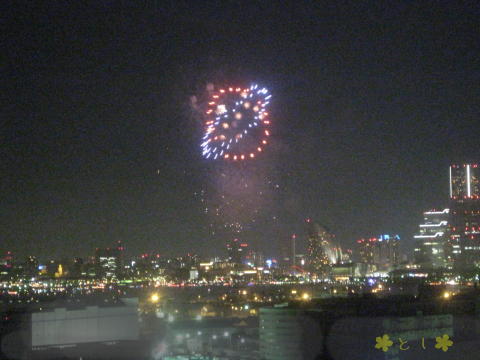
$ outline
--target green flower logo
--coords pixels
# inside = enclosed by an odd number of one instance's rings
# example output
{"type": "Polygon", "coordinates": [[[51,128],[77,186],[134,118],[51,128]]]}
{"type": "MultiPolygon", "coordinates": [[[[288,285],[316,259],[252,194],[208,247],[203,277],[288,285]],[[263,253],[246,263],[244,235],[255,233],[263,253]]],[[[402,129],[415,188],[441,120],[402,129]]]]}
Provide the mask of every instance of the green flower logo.
{"type": "Polygon", "coordinates": [[[385,334],[381,337],[376,337],[376,343],[375,348],[378,349],[382,349],[383,352],[385,352],[389,350],[387,349],[393,345],[393,342],[390,340],[389,335],[385,334]]]}
{"type": "Polygon", "coordinates": [[[453,345],[453,341],[449,339],[449,336],[445,334],[441,337],[436,337],[436,342],[437,342],[435,346],[436,349],[441,349],[445,352],[447,351],[449,347],[453,345]]]}

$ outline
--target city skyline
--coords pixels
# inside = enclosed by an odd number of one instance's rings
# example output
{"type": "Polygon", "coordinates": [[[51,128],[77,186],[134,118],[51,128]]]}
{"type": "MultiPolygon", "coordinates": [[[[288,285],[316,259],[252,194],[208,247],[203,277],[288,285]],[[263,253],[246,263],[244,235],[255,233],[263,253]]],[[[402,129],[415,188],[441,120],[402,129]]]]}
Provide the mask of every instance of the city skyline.
{"type": "Polygon", "coordinates": [[[211,252],[225,253],[224,243],[211,238],[201,202],[194,195],[210,185],[211,168],[198,152],[200,125],[191,114],[190,97],[199,95],[208,83],[261,81],[275,94],[271,102],[272,143],[264,165],[280,189],[266,209],[279,219],[265,226],[260,238],[244,240],[266,253],[279,253],[280,245],[289,243],[291,234],[298,234],[298,248],[306,246],[304,219],[310,217],[331,229],[342,248],[352,248],[356,239],[375,234],[400,233],[402,250],[411,252],[423,210],[447,207],[449,199],[449,165],[480,160],[477,131],[479,85],[475,35],[476,11],[451,5],[433,10],[428,6],[396,4],[387,10],[354,3],[333,8],[308,6],[295,9],[297,20],[292,20],[284,7],[242,9],[234,5],[219,7],[215,15],[207,11],[199,20],[176,8],[134,8],[135,20],[122,7],[38,6],[35,12],[19,8],[7,13],[6,70],[4,92],[11,101],[2,111],[2,171],[0,213],[0,252],[11,251],[22,256],[35,254],[57,258],[91,254],[96,247],[104,247],[121,240],[132,254],[155,250],[170,255],[192,251],[205,255],[211,252]],[[257,23],[258,10],[268,21],[257,23]],[[44,16],[52,18],[52,23],[43,24],[44,16]],[[105,41],[105,34],[116,33],[112,39],[105,41]],[[19,13],[25,22],[16,22],[19,13]]]}
{"type": "Polygon", "coordinates": [[[472,359],[478,356],[480,325],[480,3],[405,1],[275,2],[166,0],[138,2],[99,1],[95,2],[7,2],[2,9],[3,40],[2,85],[4,104],[0,110],[0,359],[62,359],[131,360],[230,359],[256,360],[345,359],[472,359]]]}

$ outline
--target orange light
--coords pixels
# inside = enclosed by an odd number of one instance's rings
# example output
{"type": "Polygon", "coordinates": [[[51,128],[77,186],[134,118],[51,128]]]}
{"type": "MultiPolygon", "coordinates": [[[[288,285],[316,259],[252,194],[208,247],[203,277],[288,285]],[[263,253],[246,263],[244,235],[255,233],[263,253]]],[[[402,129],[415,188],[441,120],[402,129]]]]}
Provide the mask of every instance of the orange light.
{"type": "Polygon", "coordinates": [[[237,160],[237,155],[234,155],[233,159],[236,160],[237,160]]]}
{"type": "Polygon", "coordinates": [[[268,116],[269,115],[268,112],[264,112],[263,114],[264,116],[268,116]]]}
{"type": "Polygon", "coordinates": [[[269,136],[270,134],[268,130],[265,130],[265,135],[269,136]]]}
{"type": "Polygon", "coordinates": [[[236,88],[235,90],[236,92],[240,92],[241,90],[241,88],[236,88]]]}
{"type": "Polygon", "coordinates": [[[270,121],[265,120],[264,123],[264,124],[268,124],[266,125],[270,124],[270,121]]]}
{"type": "Polygon", "coordinates": [[[233,88],[229,88],[229,91],[232,92],[233,90],[233,88]]]}
{"type": "Polygon", "coordinates": [[[214,99],[218,99],[220,97],[218,95],[214,95],[212,96],[214,99]]]}
{"type": "Polygon", "coordinates": [[[224,155],[224,158],[227,159],[229,158],[229,154],[228,153],[224,155]]]}
{"type": "Polygon", "coordinates": [[[224,89],[220,89],[220,93],[224,93],[226,91],[224,89]]]}
{"type": "Polygon", "coordinates": [[[209,114],[213,111],[211,109],[207,111],[206,114],[209,114]]]}
{"type": "Polygon", "coordinates": [[[259,147],[257,148],[258,152],[261,152],[263,150],[261,149],[263,148],[259,147]]]}
{"type": "Polygon", "coordinates": [[[213,102],[209,102],[209,105],[215,105],[215,102],[211,101],[213,102]]]}
{"type": "Polygon", "coordinates": [[[267,141],[265,140],[262,141],[263,144],[267,144],[267,141]]]}
{"type": "Polygon", "coordinates": [[[245,158],[245,157],[242,153],[241,158],[243,161],[245,158]]]}
{"type": "Polygon", "coordinates": [[[250,153],[250,157],[253,158],[254,158],[254,154],[252,153],[250,153]]]}

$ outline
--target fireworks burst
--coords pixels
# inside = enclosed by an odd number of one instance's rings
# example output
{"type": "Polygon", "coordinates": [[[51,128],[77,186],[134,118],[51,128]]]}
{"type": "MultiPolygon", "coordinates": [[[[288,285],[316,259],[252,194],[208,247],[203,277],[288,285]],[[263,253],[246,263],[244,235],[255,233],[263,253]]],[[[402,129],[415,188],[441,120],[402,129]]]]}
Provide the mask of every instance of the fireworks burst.
{"type": "Polygon", "coordinates": [[[231,87],[211,92],[206,112],[205,131],[201,145],[203,156],[207,159],[221,159],[235,161],[242,161],[255,158],[263,151],[268,142],[270,122],[267,111],[271,96],[266,88],[260,88],[256,83],[249,88],[231,87]]]}

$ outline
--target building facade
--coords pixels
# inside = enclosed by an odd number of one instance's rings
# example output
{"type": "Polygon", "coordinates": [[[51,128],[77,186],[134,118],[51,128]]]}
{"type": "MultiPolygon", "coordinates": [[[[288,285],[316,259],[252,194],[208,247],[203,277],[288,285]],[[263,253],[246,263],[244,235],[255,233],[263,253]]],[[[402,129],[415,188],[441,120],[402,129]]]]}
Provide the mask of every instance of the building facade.
{"type": "Polygon", "coordinates": [[[450,200],[475,199],[480,199],[480,168],[478,164],[471,164],[455,165],[456,164],[450,166],[449,171],[450,195],[450,200]]]}
{"type": "Polygon", "coordinates": [[[247,255],[248,245],[246,242],[243,242],[236,238],[226,243],[228,244],[227,245],[227,249],[228,261],[233,264],[242,264],[245,260],[247,255]]]}
{"type": "Polygon", "coordinates": [[[306,219],[307,227],[307,236],[308,234],[307,243],[307,270],[313,275],[319,277],[325,277],[329,276],[332,265],[342,261],[342,257],[343,259],[341,247],[335,243],[335,235],[330,232],[327,228],[311,221],[311,219],[306,219]]]}
{"type": "Polygon", "coordinates": [[[445,250],[450,209],[447,208],[442,210],[436,210],[434,209],[423,212],[423,221],[419,226],[418,234],[414,235],[415,245],[414,251],[415,263],[425,268],[440,268],[445,267],[446,263],[445,250]]]}
{"type": "Polygon", "coordinates": [[[374,265],[378,270],[385,271],[389,271],[395,268],[400,263],[399,244],[400,239],[399,235],[393,235],[385,234],[377,237],[365,238],[357,240],[357,246],[359,257],[359,262],[370,265],[374,265]]]}
{"type": "Polygon", "coordinates": [[[121,274],[123,270],[124,260],[124,248],[120,242],[118,242],[116,247],[106,248],[96,248],[95,253],[95,260],[96,272],[97,276],[106,278],[110,278],[117,277],[121,274]]]}
{"type": "Polygon", "coordinates": [[[480,268],[480,169],[478,164],[465,164],[461,165],[453,165],[449,167],[450,191],[450,213],[445,252],[448,266],[460,269],[465,269],[480,268]]]}

